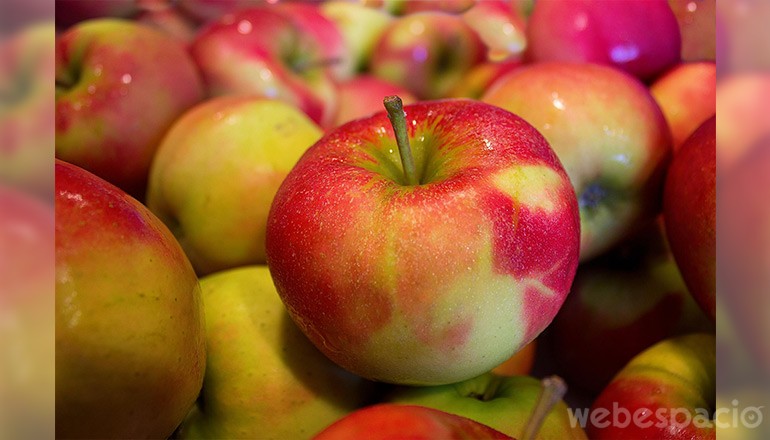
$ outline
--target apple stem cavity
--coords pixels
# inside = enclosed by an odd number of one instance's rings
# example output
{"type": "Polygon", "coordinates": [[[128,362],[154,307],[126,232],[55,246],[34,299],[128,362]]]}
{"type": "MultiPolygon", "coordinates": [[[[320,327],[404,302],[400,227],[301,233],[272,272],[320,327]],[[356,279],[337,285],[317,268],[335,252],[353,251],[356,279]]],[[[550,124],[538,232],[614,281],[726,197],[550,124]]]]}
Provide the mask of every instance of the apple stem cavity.
{"type": "Polygon", "coordinates": [[[520,438],[520,440],[534,440],[538,432],[542,426],[547,416],[555,406],[563,397],[566,393],[567,387],[565,382],[558,376],[545,377],[541,382],[542,386],[540,394],[533,410],[520,438]]]}
{"type": "Polygon", "coordinates": [[[395,135],[399,153],[404,173],[405,181],[407,185],[418,185],[419,183],[407,131],[407,126],[401,98],[395,95],[391,95],[384,98],[383,102],[385,107],[395,135]]]}

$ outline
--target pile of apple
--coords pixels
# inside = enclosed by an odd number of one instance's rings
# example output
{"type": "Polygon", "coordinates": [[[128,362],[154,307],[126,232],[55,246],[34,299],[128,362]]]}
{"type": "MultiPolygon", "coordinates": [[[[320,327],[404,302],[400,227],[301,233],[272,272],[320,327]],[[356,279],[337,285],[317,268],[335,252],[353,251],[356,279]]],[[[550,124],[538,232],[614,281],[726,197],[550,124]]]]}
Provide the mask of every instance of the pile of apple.
{"type": "Polygon", "coordinates": [[[600,411],[679,408],[713,412],[715,405],[715,83],[714,2],[674,0],[455,0],[413,1],[383,0],[306,2],[237,0],[57,0],[56,59],[56,437],[187,438],[557,438],[714,438],[714,425],[574,423],[569,408],[600,411]]]}

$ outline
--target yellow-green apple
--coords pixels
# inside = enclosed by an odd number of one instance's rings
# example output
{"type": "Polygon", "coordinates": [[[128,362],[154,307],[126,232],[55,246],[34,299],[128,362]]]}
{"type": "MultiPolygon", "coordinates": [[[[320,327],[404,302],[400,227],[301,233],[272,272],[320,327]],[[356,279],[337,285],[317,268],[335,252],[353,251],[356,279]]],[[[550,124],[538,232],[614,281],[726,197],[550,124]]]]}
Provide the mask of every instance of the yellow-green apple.
{"type": "Polygon", "coordinates": [[[675,153],[681,145],[704,121],[716,113],[716,63],[712,61],[680,63],[662,75],[651,84],[650,91],[663,112],[672,133],[672,144],[675,153]]]}
{"type": "Polygon", "coordinates": [[[20,189],[0,184],[0,342],[0,404],[4,408],[0,413],[0,438],[17,439],[50,438],[54,436],[53,420],[54,416],[55,358],[52,335],[55,331],[54,304],[54,205],[20,189]]]}
{"type": "Polygon", "coordinates": [[[290,319],[275,289],[267,266],[246,266],[212,274],[201,279],[202,297],[206,319],[207,366],[203,387],[197,406],[180,428],[180,438],[273,439],[308,438],[336,420],[364,405],[369,399],[372,384],[338,367],[313,346],[290,319]]]}
{"type": "Polygon", "coordinates": [[[521,59],[526,48],[525,19],[509,0],[485,0],[476,2],[473,6],[462,14],[463,20],[476,31],[488,49],[487,58],[491,61],[500,61],[508,59],[521,59]]]}
{"type": "Polygon", "coordinates": [[[0,73],[3,101],[0,107],[0,183],[26,189],[51,199],[53,192],[54,120],[54,106],[51,98],[54,93],[55,28],[52,22],[46,22],[26,27],[5,38],[0,37],[0,73]]]}
{"type": "Polygon", "coordinates": [[[273,6],[242,9],[226,15],[204,26],[190,46],[190,51],[200,70],[210,96],[244,94],[280,99],[298,107],[317,123],[326,128],[332,123],[337,109],[336,92],[330,66],[338,62],[340,56],[344,56],[344,41],[332,22],[317,14],[331,30],[324,35],[332,35],[333,40],[320,40],[315,32],[302,26],[304,22],[288,10],[273,6]]]}
{"type": "MultiPolygon", "coordinates": [[[[366,70],[375,45],[387,25],[392,21],[393,17],[382,10],[365,6],[363,3],[340,0],[324,1],[320,6],[320,11],[323,15],[336,24],[345,41],[350,60],[354,71],[361,73],[366,70]]],[[[344,109],[344,105],[340,105],[341,109],[344,109]]]]}
{"type": "Polygon", "coordinates": [[[715,30],[716,6],[716,0],[667,0],[677,20],[680,30],[682,47],[681,52],[682,61],[702,61],[707,60],[716,61],[716,34],[715,30]]]}
{"type": "Polygon", "coordinates": [[[666,234],[674,257],[689,291],[708,316],[715,320],[716,274],[716,174],[715,115],[706,121],[688,138],[674,157],[667,172],[664,190],[663,205],[666,234]]]}
{"type": "Polygon", "coordinates": [[[594,402],[589,414],[583,414],[588,436],[595,440],[644,439],[686,440],[715,439],[715,427],[710,415],[715,411],[716,369],[715,336],[708,333],[695,333],[668,339],[658,343],[633,358],[613,379],[594,402]]]}
{"type": "Polygon", "coordinates": [[[224,96],[210,99],[194,107],[177,119],[161,142],[151,168],[148,186],[147,205],[175,234],[199,275],[247,264],[265,263],[265,231],[268,212],[274,195],[283,179],[305,151],[323,135],[321,129],[302,112],[285,102],[250,96],[224,96]]]}
{"type": "Polygon", "coordinates": [[[402,100],[404,104],[416,103],[417,99],[404,88],[374,76],[366,74],[362,74],[343,82],[338,83],[338,89],[339,109],[335,118],[334,127],[359,118],[370,116],[375,113],[382,111],[382,101],[384,97],[391,95],[398,95],[402,100]]]}
{"type": "Polygon", "coordinates": [[[433,99],[446,97],[449,92],[472,67],[484,60],[486,56],[486,49],[478,34],[459,16],[436,11],[415,13],[400,17],[390,22],[376,44],[369,66],[370,72],[374,75],[404,87],[419,99],[433,99]]]}
{"type": "Polygon", "coordinates": [[[543,62],[522,66],[494,82],[482,97],[482,101],[507,109],[526,120],[543,134],[560,159],[570,177],[579,201],[581,217],[581,261],[586,261],[606,251],[641,226],[648,224],[656,217],[660,209],[660,194],[670,153],[670,132],[660,109],[646,87],[635,78],[612,67],[589,63],[543,62]]]}
{"type": "Polygon", "coordinates": [[[646,81],[650,81],[680,61],[681,36],[677,20],[667,0],[550,0],[535,3],[534,8],[527,24],[527,57],[534,61],[564,61],[597,63],[614,66],[646,81]]]}
{"type": "Polygon", "coordinates": [[[673,336],[698,331],[714,331],[713,325],[690,295],[667,245],[662,223],[656,222],[647,230],[591,261],[579,266],[570,294],[545,335],[550,354],[556,367],[555,371],[567,381],[571,387],[591,396],[597,395],[634,356],[658,342],[673,336]]]}
{"type": "Polygon", "coordinates": [[[198,278],[179,244],[165,225],[145,207],[115,186],[76,166],[57,160],[55,165],[56,187],[55,257],[56,265],[55,323],[56,327],[56,438],[168,438],[191,409],[201,388],[205,367],[205,348],[204,323],[198,278]]]}
{"type": "Polygon", "coordinates": [[[579,222],[577,201],[565,171],[543,137],[528,123],[507,111],[477,101],[456,99],[418,103],[402,108],[398,97],[386,98],[387,111],[337,127],[309,149],[285,179],[274,198],[268,219],[266,243],[267,261],[278,291],[294,320],[317,347],[338,364],[361,376],[386,382],[409,384],[446,384],[474,377],[500,364],[542,332],[561,306],[574,276],[579,250],[579,222]]]}
{"type": "Polygon", "coordinates": [[[770,168],[770,136],[751,148],[750,152],[727,173],[720,172],[717,194],[717,235],[718,239],[717,264],[719,299],[730,317],[739,339],[745,345],[764,374],[765,380],[770,373],[770,351],[767,342],[768,321],[765,316],[769,305],[770,279],[767,268],[770,261],[770,207],[768,195],[770,168]]]}
{"type": "MultiPolygon", "coordinates": [[[[426,406],[471,419],[500,431],[515,438],[523,438],[531,416],[536,410],[544,386],[539,379],[529,376],[501,376],[491,373],[487,373],[480,376],[454,384],[429,387],[396,387],[385,396],[385,401],[393,403],[426,406]]],[[[586,439],[586,434],[580,426],[571,423],[567,405],[559,398],[546,414],[535,438],[540,439],[586,439]]]]}
{"type": "Polygon", "coordinates": [[[90,20],[102,18],[131,18],[140,11],[140,5],[138,0],[112,0],[108,1],[100,0],[55,0],[55,4],[56,14],[55,15],[56,25],[59,30],[64,30],[80,22],[90,20]]]}
{"type": "Polygon", "coordinates": [[[478,64],[464,74],[463,76],[448,94],[448,97],[463,98],[480,99],[486,91],[488,87],[498,79],[515,69],[521,66],[523,62],[516,60],[505,60],[501,61],[488,61],[478,64]]]}
{"type": "Polygon", "coordinates": [[[392,440],[399,439],[422,440],[496,439],[503,440],[512,438],[487,426],[466,418],[434,409],[415,405],[401,405],[380,403],[362,408],[335,422],[313,437],[312,440],[356,440],[364,438],[372,440],[392,440]]]}
{"type": "Polygon", "coordinates": [[[733,74],[720,78],[716,87],[716,112],[719,116],[716,122],[716,135],[717,155],[720,173],[727,172],[736,163],[755,145],[762,139],[770,134],[770,73],[764,72],[745,73],[733,74]]]}
{"type": "Polygon", "coordinates": [[[112,183],[137,198],[143,197],[151,161],[164,133],[180,114],[203,98],[203,88],[194,63],[181,43],[160,31],[129,21],[114,19],[100,19],[81,23],[58,37],[56,51],[56,100],[55,105],[56,157],[84,168],[112,183]]]}

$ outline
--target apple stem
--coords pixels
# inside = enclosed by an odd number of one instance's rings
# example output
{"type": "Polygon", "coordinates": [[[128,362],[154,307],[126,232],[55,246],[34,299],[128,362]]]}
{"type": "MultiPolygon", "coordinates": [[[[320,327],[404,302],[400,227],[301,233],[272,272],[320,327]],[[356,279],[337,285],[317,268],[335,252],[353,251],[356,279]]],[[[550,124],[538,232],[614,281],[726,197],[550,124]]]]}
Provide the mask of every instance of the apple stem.
{"type": "Polygon", "coordinates": [[[403,103],[400,97],[392,95],[384,98],[383,102],[385,107],[395,135],[399,153],[404,173],[405,180],[408,185],[418,185],[419,183],[409,141],[407,130],[407,125],[403,108],[403,103]]]}
{"type": "Polygon", "coordinates": [[[565,382],[558,376],[545,377],[541,382],[542,386],[541,391],[535,406],[525,427],[520,440],[534,440],[538,432],[542,426],[547,416],[558,402],[560,402],[566,392],[567,388],[565,382]]]}

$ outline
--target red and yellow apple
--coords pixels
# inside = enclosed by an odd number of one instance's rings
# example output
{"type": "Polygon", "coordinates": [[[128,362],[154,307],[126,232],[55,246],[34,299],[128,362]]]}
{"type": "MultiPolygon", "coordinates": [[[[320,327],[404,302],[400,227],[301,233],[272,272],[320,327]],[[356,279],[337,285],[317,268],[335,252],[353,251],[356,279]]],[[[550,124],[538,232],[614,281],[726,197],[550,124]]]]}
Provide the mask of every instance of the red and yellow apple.
{"type": "Polygon", "coordinates": [[[391,95],[397,95],[401,97],[404,104],[412,104],[418,100],[405,89],[375,76],[363,74],[338,84],[338,97],[340,105],[333,126],[338,126],[350,121],[371,115],[382,111],[382,101],[384,97],[391,95]]]}

